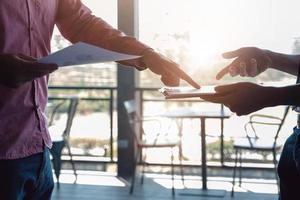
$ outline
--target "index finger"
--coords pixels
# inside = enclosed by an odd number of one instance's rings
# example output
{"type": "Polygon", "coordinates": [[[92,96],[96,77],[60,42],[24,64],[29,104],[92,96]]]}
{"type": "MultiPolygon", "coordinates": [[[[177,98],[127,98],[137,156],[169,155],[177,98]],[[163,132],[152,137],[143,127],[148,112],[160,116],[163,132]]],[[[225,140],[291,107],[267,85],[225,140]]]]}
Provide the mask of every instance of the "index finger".
{"type": "Polygon", "coordinates": [[[179,67],[175,66],[173,70],[174,70],[173,72],[180,78],[183,80],[184,80],[195,88],[198,89],[200,89],[200,85],[195,81],[187,74],[182,70],[179,67]]]}
{"type": "Polygon", "coordinates": [[[230,64],[229,66],[228,64],[228,66],[224,68],[220,71],[218,73],[217,72],[216,79],[219,80],[225,75],[229,73],[230,64]]]}

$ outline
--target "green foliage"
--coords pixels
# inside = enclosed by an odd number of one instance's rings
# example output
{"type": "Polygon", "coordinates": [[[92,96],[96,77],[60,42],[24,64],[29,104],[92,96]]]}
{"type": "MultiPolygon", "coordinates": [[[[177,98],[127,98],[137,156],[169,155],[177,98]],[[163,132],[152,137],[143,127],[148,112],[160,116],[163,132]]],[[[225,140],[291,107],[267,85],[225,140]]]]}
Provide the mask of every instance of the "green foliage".
{"type": "MultiPolygon", "coordinates": [[[[261,160],[259,157],[252,159],[254,158],[247,158],[247,156],[243,156],[244,159],[249,161],[250,162],[270,162],[272,161],[267,158],[270,156],[272,156],[270,152],[258,151],[253,151],[243,150],[243,154],[246,155],[253,154],[251,155],[256,154],[262,157],[261,160]]],[[[217,140],[217,141],[207,144],[207,154],[210,156],[211,160],[218,160],[220,157],[220,139],[217,140]]],[[[229,161],[233,161],[235,154],[235,152],[233,148],[233,140],[226,141],[225,139],[224,144],[224,160],[229,161]]]]}
{"type": "Polygon", "coordinates": [[[83,150],[85,155],[89,155],[89,150],[91,150],[95,148],[103,148],[105,151],[105,155],[102,156],[106,156],[110,155],[110,150],[109,145],[110,141],[108,140],[102,140],[91,138],[72,138],[71,137],[70,142],[71,147],[79,148],[83,150]]]}
{"type": "MultiPolygon", "coordinates": [[[[220,158],[220,144],[221,140],[219,138],[217,141],[207,144],[207,152],[211,157],[212,160],[218,159],[219,156],[220,158]]],[[[233,146],[233,140],[228,140],[230,141],[224,141],[224,159],[229,161],[234,153],[233,146]]]]}

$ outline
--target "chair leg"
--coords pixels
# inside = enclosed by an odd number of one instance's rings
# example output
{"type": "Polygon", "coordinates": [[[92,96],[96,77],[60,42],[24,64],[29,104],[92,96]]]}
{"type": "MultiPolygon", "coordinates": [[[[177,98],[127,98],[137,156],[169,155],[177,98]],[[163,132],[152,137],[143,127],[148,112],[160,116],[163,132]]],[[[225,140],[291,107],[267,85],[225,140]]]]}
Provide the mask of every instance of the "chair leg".
{"type": "Polygon", "coordinates": [[[61,153],[64,146],[64,142],[62,141],[60,142],[54,142],[52,148],[51,147],[50,152],[52,156],[52,160],[54,171],[57,181],[57,186],[58,190],[60,186],[59,180],[61,168],[61,153]]]}
{"type": "Polygon", "coordinates": [[[60,189],[60,185],[59,178],[57,178],[57,182],[56,184],[58,191],[60,189]]]}
{"type": "Polygon", "coordinates": [[[234,187],[235,185],[236,171],[238,159],[238,149],[236,149],[235,152],[235,163],[233,173],[232,185],[231,196],[232,198],[234,195],[234,187]]]}
{"type": "Polygon", "coordinates": [[[277,161],[276,156],[276,152],[274,149],[273,154],[273,160],[275,172],[275,176],[278,189],[278,194],[280,190],[279,182],[279,178],[277,172],[277,161]]]}
{"type": "Polygon", "coordinates": [[[131,184],[129,193],[132,194],[134,189],[136,174],[137,162],[140,155],[140,149],[138,149],[136,155],[134,162],[133,175],[131,180],[131,184]]]}
{"type": "Polygon", "coordinates": [[[68,140],[66,143],[66,147],[67,147],[70,158],[70,160],[72,167],[75,177],[75,179],[74,183],[78,182],[77,181],[77,174],[74,161],[73,160],[70,147],[68,140]]]}
{"type": "MultiPolygon", "coordinates": [[[[60,180],[59,182],[60,174],[60,169],[58,174],[56,171],[55,174],[57,182],[56,183],[57,189],[60,189],[60,180]]],[[[55,162],[60,162],[58,163],[54,164],[58,166],[55,167],[61,169],[61,160],[55,162]]]]}
{"type": "Polygon", "coordinates": [[[239,150],[239,164],[240,162],[239,167],[239,185],[241,188],[242,180],[242,150],[239,150]]]}
{"type": "Polygon", "coordinates": [[[181,176],[181,180],[184,187],[185,187],[184,178],[184,173],[182,161],[183,156],[182,151],[182,145],[180,142],[179,149],[179,160],[180,166],[181,176]]]}
{"type": "Polygon", "coordinates": [[[172,150],[174,150],[172,147],[171,152],[172,152],[171,155],[171,166],[172,180],[172,195],[174,198],[175,194],[174,179],[174,151],[172,150]]]}
{"type": "Polygon", "coordinates": [[[147,156],[147,149],[145,149],[145,154],[142,160],[142,168],[141,181],[142,186],[144,182],[145,168],[147,156]]]}

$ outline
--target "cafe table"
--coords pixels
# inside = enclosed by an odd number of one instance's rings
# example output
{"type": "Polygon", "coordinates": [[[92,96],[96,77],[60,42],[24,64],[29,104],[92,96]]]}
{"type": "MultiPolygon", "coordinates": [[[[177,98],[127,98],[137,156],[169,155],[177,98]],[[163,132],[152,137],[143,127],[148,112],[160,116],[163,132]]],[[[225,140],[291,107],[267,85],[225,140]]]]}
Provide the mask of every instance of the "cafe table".
{"type": "Polygon", "coordinates": [[[204,111],[194,110],[190,108],[178,108],[164,113],[160,116],[172,119],[198,119],[200,120],[201,142],[201,153],[202,159],[201,157],[202,165],[201,163],[202,171],[202,189],[201,193],[197,194],[191,194],[189,195],[196,196],[194,195],[201,196],[214,196],[218,197],[219,193],[215,191],[210,193],[207,187],[207,167],[206,146],[206,119],[221,119],[219,120],[227,119],[231,116],[231,112],[227,112],[223,109],[218,110],[220,111],[204,111]]]}

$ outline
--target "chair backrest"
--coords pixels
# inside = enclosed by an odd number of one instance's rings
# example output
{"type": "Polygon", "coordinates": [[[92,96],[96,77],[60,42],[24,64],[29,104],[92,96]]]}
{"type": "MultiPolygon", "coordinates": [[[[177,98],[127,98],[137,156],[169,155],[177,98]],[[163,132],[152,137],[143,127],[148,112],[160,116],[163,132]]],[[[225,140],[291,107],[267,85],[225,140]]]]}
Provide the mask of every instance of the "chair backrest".
{"type": "Polygon", "coordinates": [[[65,130],[64,129],[63,136],[64,138],[68,138],[70,134],[71,129],[74,117],[76,113],[79,100],[77,97],[72,97],[68,100],[70,101],[69,103],[67,119],[65,130]]]}
{"type": "Polygon", "coordinates": [[[135,100],[126,100],[128,101],[124,101],[124,106],[127,112],[127,114],[131,115],[135,115],[137,111],[136,104],[135,100]]]}
{"type": "Polygon", "coordinates": [[[66,99],[63,99],[65,100],[59,102],[58,104],[54,105],[51,113],[49,119],[48,127],[49,125],[49,127],[53,125],[55,115],[57,114],[58,110],[66,101],[66,99]]]}
{"type": "Polygon", "coordinates": [[[50,114],[48,126],[50,127],[54,125],[54,119],[58,113],[60,108],[61,108],[68,103],[67,112],[67,118],[62,133],[63,138],[66,139],[69,137],[73,121],[74,117],[76,113],[77,107],[79,102],[79,98],[75,96],[73,97],[60,99],[59,98],[60,102],[56,104],[55,103],[52,110],[53,111],[48,114],[50,114]]]}
{"type": "MultiPolygon", "coordinates": [[[[256,125],[276,126],[276,132],[274,135],[274,142],[273,147],[275,148],[279,134],[285,121],[289,111],[290,107],[291,106],[286,106],[283,113],[282,117],[278,117],[267,115],[254,114],[250,116],[250,121],[246,124],[245,125],[245,130],[247,134],[247,138],[248,138],[251,145],[252,146],[253,146],[251,138],[247,130],[247,127],[249,124],[255,136],[255,138],[259,138],[255,126],[256,125]],[[265,121],[269,119],[274,121],[271,122],[265,121]]],[[[268,134],[264,134],[268,136],[270,135],[268,134]]]]}
{"type": "Polygon", "coordinates": [[[290,110],[290,106],[286,106],[284,111],[280,126],[279,126],[275,137],[275,141],[277,141],[277,139],[284,123],[288,114],[289,110],[290,110]]]}
{"type": "Polygon", "coordinates": [[[134,100],[126,100],[128,101],[124,101],[124,103],[123,103],[126,110],[130,125],[131,130],[134,135],[134,138],[137,143],[141,143],[140,136],[137,135],[137,131],[138,125],[141,125],[141,120],[137,113],[137,108],[136,101],[134,100]]]}

